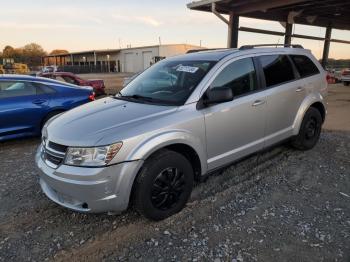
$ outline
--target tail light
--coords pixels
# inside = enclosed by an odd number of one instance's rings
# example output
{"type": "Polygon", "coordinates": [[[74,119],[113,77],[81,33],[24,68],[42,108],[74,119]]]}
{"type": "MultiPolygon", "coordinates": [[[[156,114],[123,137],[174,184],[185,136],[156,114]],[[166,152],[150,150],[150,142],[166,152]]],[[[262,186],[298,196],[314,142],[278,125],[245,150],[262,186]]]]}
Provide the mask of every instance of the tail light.
{"type": "Polygon", "coordinates": [[[350,75],[350,71],[348,70],[344,70],[342,73],[343,76],[350,75]]]}
{"type": "Polygon", "coordinates": [[[94,101],[95,99],[95,92],[92,92],[89,96],[89,98],[88,96],[89,101],[94,101]]]}
{"type": "Polygon", "coordinates": [[[329,74],[326,75],[326,80],[328,84],[332,84],[333,81],[331,80],[333,80],[331,75],[329,74]]]}

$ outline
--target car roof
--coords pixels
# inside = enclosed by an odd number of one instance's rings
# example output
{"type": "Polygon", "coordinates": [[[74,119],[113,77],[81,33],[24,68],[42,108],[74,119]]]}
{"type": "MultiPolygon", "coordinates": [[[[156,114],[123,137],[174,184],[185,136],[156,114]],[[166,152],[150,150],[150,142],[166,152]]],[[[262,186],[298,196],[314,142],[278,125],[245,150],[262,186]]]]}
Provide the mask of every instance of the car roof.
{"type": "Polygon", "coordinates": [[[6,80],[25,81],[38,82],[56,85],[64,86],[69,87],[73,87],[77,88],[78,86],[68,83],[63,82],[48,78],[36,76],[23,75],[7,74],[2,74],[4,75],[0,75],[0,80],[6,80]]]}
{"type": "Polygon", "coordinates": [[[76,75],[70,72],[43,72],[45,73],[41,73],[41,75],[58,75],[56,76],[67,75],[74,76],[76,75]]]}
{"type": "Polygon", "coordinates": [[[308,54],[312,52],[307,49],[300,48],[280,47],[276,48],[274,47],[270,48],[262,47],[258,47],[256,48],[247,48],[241,49],[233,48],[221,49],[217,49],[207,50],[203,49],[203,51],[199,50],[182,55],[176,56],[169,59],[176,60],[180,60],[185,61],[189,60],[196,61],[219,61],[223,59],[228,56],[235,54],[240,55],[251,54],[262,53],[266,54],[267,53],[274,53],[278,52],[290,54],[308,54]]]}
{"type": "Polygon", "coordinates": [[[223,49],[209,50],[205,50],[204,48],[204,50],[177,56],[172,58],[175,59],[182,60],[209,61],[218,61],[229,55],[230,55],[239,51],[238,49],[223,49]]]}

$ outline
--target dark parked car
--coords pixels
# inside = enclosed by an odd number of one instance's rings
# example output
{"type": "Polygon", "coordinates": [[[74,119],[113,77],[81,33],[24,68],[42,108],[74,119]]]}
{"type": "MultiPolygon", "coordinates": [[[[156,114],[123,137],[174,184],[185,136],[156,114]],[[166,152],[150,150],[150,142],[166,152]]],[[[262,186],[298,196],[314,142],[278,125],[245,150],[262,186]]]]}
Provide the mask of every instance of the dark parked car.
{"type": "Polygon", "coordinates": [[[0,78],[0,141],[20,137],[38,135],[41,133],[41,129],[45,122],[54,116],[70,109],[88,102],[94,100],[94,93],[91,87],[81,87],[45,78],[19,75],[2,75],[0,78]]]}
{"type": "Polygon", "coordinates": [[[47,78],[55,79],[60,81],[81,86],[90,86],[93,88],[96,95],[105,95],[105,85],[103,80],[99,79],[86,80],[81,78],[74,74],[69,72],[49,72],[47,73],[39,73],[38,77],[39,76],[47,78]]]}

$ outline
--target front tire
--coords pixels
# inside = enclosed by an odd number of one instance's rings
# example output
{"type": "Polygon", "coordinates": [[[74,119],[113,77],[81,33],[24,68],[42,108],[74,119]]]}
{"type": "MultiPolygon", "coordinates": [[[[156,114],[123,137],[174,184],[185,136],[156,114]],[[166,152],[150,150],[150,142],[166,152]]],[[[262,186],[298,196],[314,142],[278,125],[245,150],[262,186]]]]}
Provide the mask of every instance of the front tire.
{"type": "Polygon", "coordinates": [[[320,111],[313,107],[310,107],[305,114],[300,128],[299,133],[296,137],[293,138],[292,143],[291,143],[294,148],[301,150],[308,150],[313,148],[317,143],[319,139],[321,131],[322,123],[322,117],[320,111]]]}
{"type": "Polygon", "coordinates": [[[134,191],[134,204],[138,212],[149,219],[158,221],[166,218],[182,210],[186,204],[190,196],[192,190],[194,178],[193,168],[188,160],[182,155],[176,152],[168,150],[162,150],[147,159],[135,182],[134,191]]]}
{"type": "Polygon", "coordinates": [[[350,84],[350,82],[343,82],[344,86],[349,86],[350,84]]]}

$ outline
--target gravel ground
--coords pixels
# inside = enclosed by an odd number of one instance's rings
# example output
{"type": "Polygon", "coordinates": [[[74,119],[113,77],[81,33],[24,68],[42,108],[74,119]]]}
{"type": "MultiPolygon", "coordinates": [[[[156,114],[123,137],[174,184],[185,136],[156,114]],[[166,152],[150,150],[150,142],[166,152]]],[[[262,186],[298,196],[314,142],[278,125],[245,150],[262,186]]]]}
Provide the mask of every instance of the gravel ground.
{"type": "Polygon", "coordinates": [[[187,207],[179,214],[160,222],[150,222],[131,210],[115,217],[105,214],[80,214],[62,208],[48,200],[40,190],[36,168],[33,161],[38,139],[11,141],[0,144],[1,171],[0,190],[0,261],[42,261],[46,260],[69,261],[117,261],[121,260],[166,261],[295,261],[350,261],[350,132],[324,132],[318,145],[312,150],[305,152],[296,151],[285,146],[276,147],[266,152],[248,158],[211,177],[206,181],[196,185],[187,207]]]}

